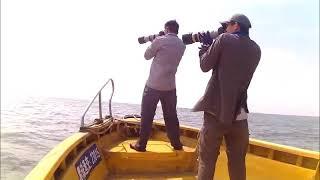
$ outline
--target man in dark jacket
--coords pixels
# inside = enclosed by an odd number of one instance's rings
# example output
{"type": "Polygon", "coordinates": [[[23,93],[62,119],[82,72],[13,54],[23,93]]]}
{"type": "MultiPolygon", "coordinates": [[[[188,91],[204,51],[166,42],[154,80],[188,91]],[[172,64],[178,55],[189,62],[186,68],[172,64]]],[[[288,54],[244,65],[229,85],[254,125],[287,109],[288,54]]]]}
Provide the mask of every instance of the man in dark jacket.
{"type": "Polygon", "coordinates": [[[198,177],[199,180],[212,180],[214,175],[216,161],[219,154],[219,150],[223,137],[226,143],[228,162],[229,175],[231,180],[246,180],[245,158],[249,141],[249,136],[247,118],[248,109],[247,106],[247,91],[254,72],[260,60],[261,54],[260,48],[254,41],[249,38],[249,28],[251,28],[251,24],[248,18],[242,14],[235,14],[230,20],[220,23],[227,28],[225,32],[219,36],[209,48],[204,47],[199,51],[200,61],[200,66],[203,72],[207,72],[212,70],[212,75],[209,81],[204,95],[194,107],[194,111],[204,111],[204,122],[201,131],[200,139],[198,177]]]}

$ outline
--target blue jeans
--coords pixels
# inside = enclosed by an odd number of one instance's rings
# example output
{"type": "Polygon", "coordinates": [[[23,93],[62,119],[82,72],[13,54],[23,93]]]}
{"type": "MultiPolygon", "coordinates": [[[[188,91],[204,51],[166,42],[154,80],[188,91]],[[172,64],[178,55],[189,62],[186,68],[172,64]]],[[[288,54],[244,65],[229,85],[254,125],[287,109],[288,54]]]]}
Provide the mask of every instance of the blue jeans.
{"type": "Polygon", "coordinates": [[[160,99],[162,107],[164,120],[166,128],[168,138],[169,138],[172,146],[176,148],[181,148],[182,146],[180,141],[179,122],[177,116],[176,106],[177,102],[176,89],[168,91],[161,91],[153,89],[149,87],[145,86],[143,94],[141,109],[141,124],[140,135],[139,139],[135,145],[140,148],[144,149],[150,136],[152,129],[153,118],[154,118],[157,105],[160,99]]]}

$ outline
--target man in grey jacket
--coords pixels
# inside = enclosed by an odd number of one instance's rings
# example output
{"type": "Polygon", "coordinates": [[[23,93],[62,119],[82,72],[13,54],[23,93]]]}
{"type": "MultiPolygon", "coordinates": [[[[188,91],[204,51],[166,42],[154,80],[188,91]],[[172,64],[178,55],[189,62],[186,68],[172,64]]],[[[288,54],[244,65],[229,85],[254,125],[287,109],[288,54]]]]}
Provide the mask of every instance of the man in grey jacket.
{"type": "Polygon", "coordinates": [[[180,141],[179,126],[176,109],[177,100],[175,78],[176,71],[185,50],[185,46],[181,39],[177,36],[179,28],[178,24],[174,19],[165,23],[164,30],[165,35],[157,37],[146,50],[144,56],[146,60],[154,59],[151,65],[150,74],[144,89],[141,108],[141,123],[140,136],[138,140],[135,144],[130,144],[131,148],[142,152],[146,151],[146,145],[152,129],[152,124],[158,102],[160,100],[162,107],[164,119],[167,131],[167,134],[174,149],[179,150],[183,149],[180,141]]]}
{"type": "Polygon", "coordinates": [[[249,136],[247,118],[248,109],[247,106],[247,90],[256,68],[260,60],[261,53],[260,48],[254,41],[249,38],[249,28],[251,28],[251,24],[248,18],[242,14],[234,14],[230,20],[221,23],[226,27],[226,32],[218,36],[209,48],[204,47],[199,51],[200,61],[200,66],[203,72],[207,72],[212,70],[212,75],[209,81],[204,95],[194,107],[194,111],[204,111],[204,121],[200,136],[198,176],[198,180],[213,180],[216,161],[219,154],[220,147],[223,137],[226,143],[226,151],[228,159],[228,167],[230,180],[246,180],[245,158],[249,141],[249,136]]]}

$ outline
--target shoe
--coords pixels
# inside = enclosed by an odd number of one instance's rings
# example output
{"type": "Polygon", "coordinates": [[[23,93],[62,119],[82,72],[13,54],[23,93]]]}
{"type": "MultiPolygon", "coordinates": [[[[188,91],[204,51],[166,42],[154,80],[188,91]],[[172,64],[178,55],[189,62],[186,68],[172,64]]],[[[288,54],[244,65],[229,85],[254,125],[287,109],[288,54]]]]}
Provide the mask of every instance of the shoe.
{"type": "Polygon", "coordinates": [[[179,147],[174,147],[174,150],[183,150],[183,146],[177,146],[179,147]]]}
{"type": "Polygon", "coordinates": [[[146,149],[144,148],[140,148],[135,145],[137,144],[131,144],[130,142],[130,148],[135,150],[139,152],[146,152],[146,149]]]}

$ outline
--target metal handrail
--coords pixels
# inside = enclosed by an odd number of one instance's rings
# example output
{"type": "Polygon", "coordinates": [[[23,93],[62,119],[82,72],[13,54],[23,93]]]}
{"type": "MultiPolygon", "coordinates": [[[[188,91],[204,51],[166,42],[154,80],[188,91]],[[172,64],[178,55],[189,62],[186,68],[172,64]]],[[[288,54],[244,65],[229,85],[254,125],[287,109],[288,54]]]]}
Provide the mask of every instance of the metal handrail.
{"type": "Polygon", "coordinates": [[[84,119],[87,112],[97,97],[98,95],[99,97],[99,116],[100,120],[102,119],[102,115],[101,98],[101,92],[107,84],[111,81],[112,87],[112,91],[109,101],[109,113],[112,120],[112,116],[111,103],[114,92],[114,81],[110,78],[102,87],[98,92],[96,95],[87,107],[84,113],[81,118],[81,122],[80,127],[83,127],[84,125],[84,119]]]}

